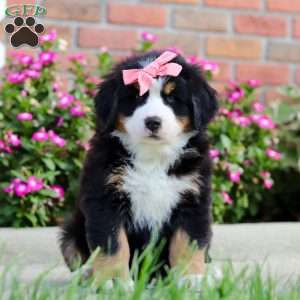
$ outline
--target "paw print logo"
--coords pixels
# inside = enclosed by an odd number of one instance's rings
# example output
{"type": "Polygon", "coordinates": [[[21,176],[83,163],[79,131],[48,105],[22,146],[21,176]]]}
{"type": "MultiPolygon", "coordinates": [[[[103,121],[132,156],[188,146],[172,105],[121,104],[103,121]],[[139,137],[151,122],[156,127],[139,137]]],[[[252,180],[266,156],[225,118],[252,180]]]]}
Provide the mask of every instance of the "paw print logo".
{"type": "Polygon", "coordinates": [[[38,36],[38,34],[42,33],[45,29],[43,25],[41,24],[36,24],[35,18],[31,17],[27,17],[24,23],[24,18],[20,17],[16,17],[14,20],[14,24],[10,24],[12,23],[6,25],[5,30],[7,33],[11,34],[11,45],[14,47],[18,47],[24,44],[33,47],[37,46],[39,41],[38,36]]]}

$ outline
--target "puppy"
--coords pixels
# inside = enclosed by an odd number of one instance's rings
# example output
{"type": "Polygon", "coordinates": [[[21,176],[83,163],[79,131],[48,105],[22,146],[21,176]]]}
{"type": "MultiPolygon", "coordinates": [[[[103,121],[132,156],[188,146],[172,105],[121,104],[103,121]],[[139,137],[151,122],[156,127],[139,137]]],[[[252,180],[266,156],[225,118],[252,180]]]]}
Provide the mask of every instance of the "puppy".
{"type": "Polygon", "coordinates": [[[61,249],[67,265],[73,270],[79,260],[84,264],[95,249],[99,247],[100,251],[93,264],[93,271],[98,281],[119,278],[130,281],[129,272],[134,253],[142,251],[148,245],[154,231],[165,243],[159,259],[164,268],[172,268],[184,263],[183,280],[199,280],[204,271],[205,253],[211,238],[211,162],[208,151],[209,145],[205,130],[217,111],[216,93],[207,83],[198,67],[187,63],[183,57],[171,52],[151,52],[140,56],[132,57],[117,65],[101,84],[100,89],[95,99],[96,123],[96,132],[91,140],[82,175],[79,199],[71,219],[67,220],[62,228],[61,249]],[[197,247],[192,247],[193,242],[197,247]]]}

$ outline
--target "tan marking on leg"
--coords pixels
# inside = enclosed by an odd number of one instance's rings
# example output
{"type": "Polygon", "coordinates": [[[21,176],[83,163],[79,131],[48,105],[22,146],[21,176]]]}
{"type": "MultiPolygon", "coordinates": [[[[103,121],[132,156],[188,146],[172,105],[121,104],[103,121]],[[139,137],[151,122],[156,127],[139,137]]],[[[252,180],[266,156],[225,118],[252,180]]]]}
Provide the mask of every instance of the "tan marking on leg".
{"type": "Polygon", "coordinates": [[[192,245],[190,240],[186,232],[181,229],[176,231],[171,240],[169,251],[169,260],[171,267],[179,266],[183,271],[183,275],[199,274],[203,274],[205,270],[205,249],[199,249],[196,245],[192,245]]]}
{"type": "Polygon", "coordinates": [[[129,271],[129,264],[130,252],[127,237],[125,232],[123,228],[121,228],[119,234],[118,238],[118,242],[119,246],[117,252],[113,255],[108,255],[101,253],[97,256],[95,260],[93,265],[93,269],[97,282],[102,283],[109,279],[120,278],[124,280],[129,280],[130,276],[129,271]]]}
{"type": "Polygon", "coordinates": [[[190,118],[188,117],[179,117],[177,118],[182,128],[183,133],[184,132],[187,132],[191,130],[191,125],[190,118]]]}
{"type": "Polygon", "coordinates": [[[124,177],[126,172],[126,168],[125,166],[121,166],[112,170],[111,174],[109,175],[107,179],[107,183],[108,185],[112,185],[117,191],[121,192],[124,182],[124,177]]]}

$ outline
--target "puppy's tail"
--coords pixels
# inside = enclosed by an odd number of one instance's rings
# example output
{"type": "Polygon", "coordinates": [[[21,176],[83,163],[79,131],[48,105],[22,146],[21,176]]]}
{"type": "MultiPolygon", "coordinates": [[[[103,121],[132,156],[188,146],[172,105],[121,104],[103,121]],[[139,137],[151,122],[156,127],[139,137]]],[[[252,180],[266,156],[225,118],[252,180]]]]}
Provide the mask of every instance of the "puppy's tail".
{"type": "Polygon", "coordinates": [[[61,229],[59,238],[60,242],[60,248],[65,261],[70,270],[73,271],[79,267],[87,261],[90,255],[90,253],[86,239],[85,230],[85,219],[81,211],[77,209],[70,219],[66,220],[61,229]]]}

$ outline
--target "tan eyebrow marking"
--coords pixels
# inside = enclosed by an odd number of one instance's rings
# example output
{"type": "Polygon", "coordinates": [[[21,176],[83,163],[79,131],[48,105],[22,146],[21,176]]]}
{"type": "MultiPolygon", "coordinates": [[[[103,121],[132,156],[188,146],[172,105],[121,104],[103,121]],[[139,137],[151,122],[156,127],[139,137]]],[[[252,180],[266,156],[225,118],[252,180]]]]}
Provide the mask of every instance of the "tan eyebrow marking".
{"type": "Polygon", "coordinates": [[[163,88],[163,92],[167,95],[169,95],[173,92],[176,87],[176,86],[175,82],[171,81],[170,81],[166,83],[163,88]]]}

